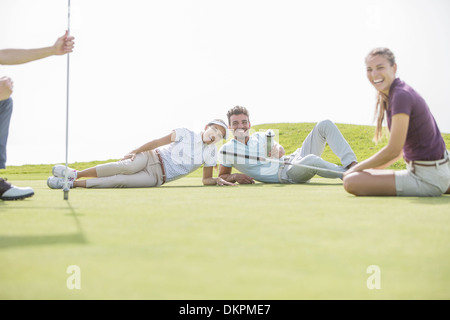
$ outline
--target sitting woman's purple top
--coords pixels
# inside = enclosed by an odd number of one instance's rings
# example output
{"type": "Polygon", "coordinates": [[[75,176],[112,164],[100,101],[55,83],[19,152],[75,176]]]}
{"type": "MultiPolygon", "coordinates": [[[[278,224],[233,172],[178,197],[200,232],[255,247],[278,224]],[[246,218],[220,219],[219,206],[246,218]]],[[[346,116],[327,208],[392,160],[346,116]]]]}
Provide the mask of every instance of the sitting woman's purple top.
{"type": "Polygon", "coordinates": [[[406,140],[403,148],[404,158],[410,161],[421,160],[426,161],[439,160],[444,157],[446,146],[442,136],[434,118],[428,106],[423,98],[412,88],[397,77],[391,85],[389,95],[389,103],[387,111],[387,124],[390,131],[393,116],[401,113],[406,114],[410,117],[406,140]]]}

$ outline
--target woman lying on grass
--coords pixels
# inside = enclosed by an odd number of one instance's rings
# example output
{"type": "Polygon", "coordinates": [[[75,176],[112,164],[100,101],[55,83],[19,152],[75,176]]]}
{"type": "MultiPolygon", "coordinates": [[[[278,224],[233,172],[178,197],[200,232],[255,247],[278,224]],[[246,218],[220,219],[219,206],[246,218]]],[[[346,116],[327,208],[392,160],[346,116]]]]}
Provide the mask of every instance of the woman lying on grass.
{"type": "MultiPolygon", "coordinates": [[[[78,187],[87,188],[132,188],[157,187],[163,184],[180,178],[196,170],[203,164],[203,185],[233,185],[220,178],[212,178],[213,169],[217,163],[217,150],[214,144],[220,140],[227,138],[227,126],[223,120],[215,120],[208,123],[203,132],[197,133],[185,128],[174,129],[169,135],[149,142],[125,155],[120,161],[99,165],[80,171],[68,168],[68,179],[70,188],[78,187]],[[92,178],[80,180],[82,178],[92,178]]],[[[62,165],[57,165],[52,169],[53,177],[48,178],[47,185],[53,189],[63,189],[66,167],[62,165]]]]}
{"type": "Polygon", "coordinates": [[[367,75],[368,79],[378,92],[377,111],[378,117],[375,141],[381,137],[382,124],[385,114],[390,135],[388,144],[377,153],[368,159],[359,163],[344,174],[344,187],[349,193],[365,196],[373,195],[386,196],[439,196],[445,193],[450,193],[450,165],[449,158],[445,143],[434,118],[424,99],[412,88],[396,77],[397,67],[393,53],[388,48],[376,48],[366,57],[367,75]],[[375,170],[386,168],[397,160],[403,155],[407,165],[407,170],[396,171],[388,170],[375,170]]]}

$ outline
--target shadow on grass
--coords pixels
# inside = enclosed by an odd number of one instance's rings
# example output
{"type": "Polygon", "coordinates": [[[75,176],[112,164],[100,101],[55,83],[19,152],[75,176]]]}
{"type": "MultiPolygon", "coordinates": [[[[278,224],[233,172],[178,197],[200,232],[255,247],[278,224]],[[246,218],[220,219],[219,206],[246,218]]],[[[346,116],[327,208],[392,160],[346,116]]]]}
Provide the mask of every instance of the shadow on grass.
{"type": "MultiPolygon", "coordinates": [[[[35,246],[47,245],[70,244],[84,244],[88,243],[85,236],[80,222],[74,209],[68,200],[67,205],[64,209],[68,209],[69,211],[68,215],[72,216],[75,222],[76,228],[76,232],[67,234],[41,235],[37,235],[31,236],[27,235],[5,236],[0,236],[0,250],[14,247],[35,246]]],[[[0,205],[6,205],[1,203],[0,203],[0,205]]]]}
{"type": "MultiPolygon", "coordinates": [[[[196,186],[188,185],[165,185],[158,188],[214,188],[219,187],[219,186],[215,185],[200,185],[196,186]]],[[[238,186],[242,187],[251,186],[260,186],[258,187],[265,185],[264,183],[257,183],[253,184],[237,184],[234,186],[220,186],[220,189],[221,188],[232,188],[238,186]]]]}
{"type": "Polygon", "coordinates": [[[347,194],[347,198],[360,199],[376,199],[381,201],[388,200],[388,201],[393,200],[400,203],[404,202],[416,204],[433,205],[450,205],[450,195],[443,195],[439,197],[423,197],[393,196],[355,196],[351,194],[347,194]]]}
{"type": "Polygon", "coordinates": [[[174,188],[202,188],[207,187],[209,186],[197,185],[165,185],[158,187],[159,189],[174,188]]]}
{"type": "MultiPolygon", "coordinates": [[[[337,186],[342,187],[344,183],[340,182],[333,183],[331,182],[315,182],[297,183],[293,184],[287,183],[288,184],[280,183],[267,183],[257,182],[253,184],[242,184],[236,183],[234,187],[238,186],[241,187],[261,187],[265,186],[278,187],[287,187],[295,185],[314,186],[337,186]]],[[[194,185],[196,186],[188,185],[164,185],[159,188],[192,188],[219,187],[216,185],[194,185]]],[[[225,187],[226,188],[233,188],[233,186],[221,186],[221,188],[225,187]]]]}
{"type": "Polygon", "coordinates": [[[343,183],[338,183],[320,182],[310,182],[308,183],[304,183],[286,184],[273,184],[274,186],[279,187],[285,187],[295,185],[314,186],[337,186],[342,187],[343,185],[343,183]]]}
{"type": "Polygon", "coordinates": [[[450,195],[446,194],[439,197],[420,197],[404,198],[409,200],[410,202],[423,204],[438,205],[449,205],[450,203],[450,195]]]}
{"type": "Polygon", "coordinates": [[[0,249],[5,249],[13,247],[36,246],[46,245],[67,244],[85,244],[86,242],[84,235],[79,233],[75,233],[73,234],[60,234],[54,235],[32,236],[0,236],[0,249]]]}

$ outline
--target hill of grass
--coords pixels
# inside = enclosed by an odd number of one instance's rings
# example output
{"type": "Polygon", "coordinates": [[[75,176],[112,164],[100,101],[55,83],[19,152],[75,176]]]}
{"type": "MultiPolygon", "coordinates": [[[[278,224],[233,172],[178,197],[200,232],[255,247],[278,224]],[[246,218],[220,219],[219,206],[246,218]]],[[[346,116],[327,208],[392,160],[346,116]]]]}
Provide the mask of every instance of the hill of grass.
{"type": "MultiPolygon", "coordinates": [[[[339,129],[350,144],[359,161],[366,159],[375,153],[387,144],[386,138],[376,145],[372,140],[375,128],[374,126],[369,126],[346,124],[336,124],[339,129]]],[[[266,124],[255,125],[251,128],[256,131],[271,129],[275,130],[277,134],[276,140],[285,148],[286,154],[290,154],[300,147],[303,141],[314,127],[316,123],[270,123],[266,124]]],[[[7,166],[6,170],[1,170],[0,175],[10,177],[10,179],[23,180],[21,179],[32,180],[40,180],[51,174],[51,170],[54,164],[43,164],[39,165],[7,166]]],[[[87,162],[79,162],[71,163],[70,166],[78,170],[88,168],[99,164],[117,160],[117,159],[106,160],[87,162]]],[[[327,145],[322,156],[325,160],[333,163],[340,164],[339,158],[334,154],[327,145]]],[[[392,169],[405,169],[405,164],[403,160],[399,160],[390,167],[392,169]]],[[[448,148],[450,148],[450,134],[443,134],[444,139],[448,148]]],[[[201,177],[201,169],[191,173],[190,176],[201,177]]]]}

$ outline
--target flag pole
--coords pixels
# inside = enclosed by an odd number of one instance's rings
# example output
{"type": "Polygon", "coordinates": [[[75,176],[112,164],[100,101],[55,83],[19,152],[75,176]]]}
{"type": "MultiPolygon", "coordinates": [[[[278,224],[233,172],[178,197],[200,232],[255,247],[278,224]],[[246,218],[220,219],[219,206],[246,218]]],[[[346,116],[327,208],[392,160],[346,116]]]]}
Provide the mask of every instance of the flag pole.
{"type": "MultiPolygon", "coordinates": [[[[69,92],[70,58],[70,53],[67,53],[67,79],[66,84],[67,82],[66,93],[66,130],[65,153],[65,157],[66,167],[64,177],[64,185],[63,189],[64,195],[64,200],[68,200],[69,195],[68,176],[68,148],[69,126],[69,92]]],[[[68,0],[68,21],[67,36],[71,35],[70,34],[70,0],[68,0]]]]}

